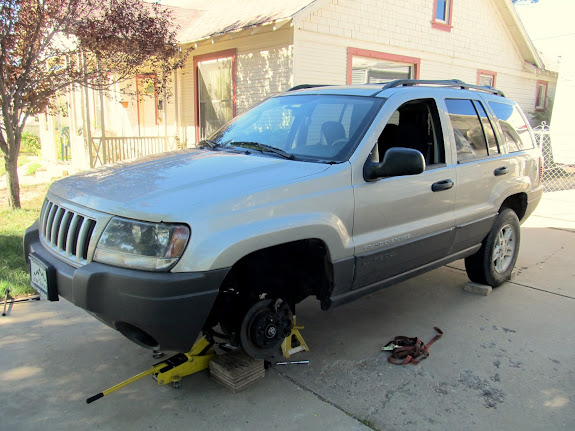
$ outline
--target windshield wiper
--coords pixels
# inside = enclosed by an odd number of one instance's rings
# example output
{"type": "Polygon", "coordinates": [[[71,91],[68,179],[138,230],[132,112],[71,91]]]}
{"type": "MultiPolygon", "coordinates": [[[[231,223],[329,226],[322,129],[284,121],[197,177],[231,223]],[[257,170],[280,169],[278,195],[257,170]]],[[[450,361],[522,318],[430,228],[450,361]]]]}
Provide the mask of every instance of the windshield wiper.
{"type": "Polygon", "coordinates": [[[214,141],[208,139],[204,139],[199,142],[199,146],[207,145],[208,146],[211,148],[215,148],[219,146],[220,146],[220,144],[214,141]]]}
{"type": "Polygon", "coordinates": [[[257,142],[241,141],[228,143],[233,146],[237,146],[245,148],[251,149],[262,152],[270,152],[278,155],[287,159],[294,160],[295,156],[285,151],[275,147],[263,144],[257,142]]]}

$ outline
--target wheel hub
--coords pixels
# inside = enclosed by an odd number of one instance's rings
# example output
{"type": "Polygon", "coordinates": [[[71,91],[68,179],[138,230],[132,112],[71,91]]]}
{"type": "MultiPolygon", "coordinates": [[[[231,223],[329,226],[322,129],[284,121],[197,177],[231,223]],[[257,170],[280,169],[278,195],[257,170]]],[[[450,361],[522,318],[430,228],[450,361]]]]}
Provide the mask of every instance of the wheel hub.
{"type": "Polygon", "coordinates": [[[243,320],[240,335],[242,347],[250,356],[260,359],[272,356],[277,350],[286,336],[290,333],[293,325],[292,320],[292,314],[288,305],[284,302],[280,300],[261,300],[252,306],[246,314],[243,320]]]}
{"type": "Polygon", "coordinates": [[[267,338],[273,338],[276,336],[277,332],[276,326],[272,324],[266,328],[265,333],[267,338]]]}
{"type": "Polygon", "coordinates": [[[516,237],[514,229],[511,225],[504,225],[498,233],[494,248],[493,247],[492,261],[496,272],[501,273],[505,272],[509,267],[514,258],[516,237]]]}

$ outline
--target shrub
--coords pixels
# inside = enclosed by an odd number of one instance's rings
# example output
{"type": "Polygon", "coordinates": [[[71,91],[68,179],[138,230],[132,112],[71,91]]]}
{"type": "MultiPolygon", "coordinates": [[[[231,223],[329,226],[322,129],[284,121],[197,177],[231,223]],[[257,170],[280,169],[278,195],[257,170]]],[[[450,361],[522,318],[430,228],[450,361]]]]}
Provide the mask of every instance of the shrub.
{"type": "Polygon", "coordinates": [[[22,138],[20,152],[34,155],[38,156],[41,152],[40,138],[37,136],[29,132],[23,132],[22,138]]]}

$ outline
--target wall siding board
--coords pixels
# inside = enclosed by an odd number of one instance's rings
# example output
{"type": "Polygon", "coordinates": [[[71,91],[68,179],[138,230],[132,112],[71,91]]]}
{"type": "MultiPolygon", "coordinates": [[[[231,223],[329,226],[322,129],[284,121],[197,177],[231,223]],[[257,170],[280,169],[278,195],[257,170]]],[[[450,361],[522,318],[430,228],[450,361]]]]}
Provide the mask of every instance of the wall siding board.
{"type": "Polygon", "coordinates": [[[454,1],[451,33],[431,28],[433,1],[406,2],[402,0],[388,0],[374,3],[370,0],[332,0],[306,18],[297,23],[294,32],[294,85],[306,83],[345,84],[347,73],[347,48],[351,47],[421,58],[420,79],[448,79],[455,78],[476,84],[478,68],[497,72],[497,87],[519,103],[528,115],[534,110],[536,80],[548,80],[550,90],[556,86],[556,76],[545,72],[545,78],[527,70],[524,61],[497,8],[490,0],[454,1]]]}
{"type": "Polygon", "coordinates": [[[232,49],[236,49],[236,114],[240,114],[263,99],[291,88],[293,81],[293,68],[292,29],[288,27],[277,31],[260,33],[245,37],[225,37],[216,43],[198,47],[193,51],[188,59],[185,67],[179,74],[181,113],[181,129],[188,146],[192,146],[195,142],[195,99],[193,58],[200,55],[232,49]]]}

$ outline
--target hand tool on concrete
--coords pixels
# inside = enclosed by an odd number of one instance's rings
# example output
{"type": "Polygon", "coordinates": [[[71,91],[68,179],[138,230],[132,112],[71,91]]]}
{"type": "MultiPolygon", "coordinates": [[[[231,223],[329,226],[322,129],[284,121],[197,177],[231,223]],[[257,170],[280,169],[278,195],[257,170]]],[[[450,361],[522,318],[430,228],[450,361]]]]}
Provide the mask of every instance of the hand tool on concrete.
{"type": "Polygon", "coordinates": [[[36,301],[40,300],[40,296],[36,296],[18,299],[15,299],[11,298],[11,301],[8,301],[9,295],[9,288],[6,288],[5,293],[5,297],[3,311],[2,316],[6,316],[6,310],[8,302],[10,302],[10,304],[21,302],[36,301]]]}
{"type": "Polygon", "coordinates": [[[274,365],[284,365],[301,364],[308,364],[311,362],[308,360],[301,360],[299,361],[282,362],[278,362],[274,365]]]}

